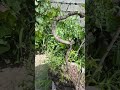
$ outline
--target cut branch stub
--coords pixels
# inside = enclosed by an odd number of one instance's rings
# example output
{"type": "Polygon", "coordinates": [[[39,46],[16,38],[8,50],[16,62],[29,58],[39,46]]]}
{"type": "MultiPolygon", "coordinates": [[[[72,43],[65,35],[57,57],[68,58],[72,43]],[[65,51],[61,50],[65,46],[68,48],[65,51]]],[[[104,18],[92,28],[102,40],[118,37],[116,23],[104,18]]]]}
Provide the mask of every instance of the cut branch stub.
{"type": "Polygon", "coordinates": [[[115,42],[118,38],[120,33],[120,26],[117,31],[116,32],[116,33],[113,38],[111,42],[110,43],[110,44],[107,49],[107,50],[103,56],[100,61],[101,61],[99,65],[101,66],[104,62],[104,61],[106,58],[108,54],[113,46],[115,42]]]}

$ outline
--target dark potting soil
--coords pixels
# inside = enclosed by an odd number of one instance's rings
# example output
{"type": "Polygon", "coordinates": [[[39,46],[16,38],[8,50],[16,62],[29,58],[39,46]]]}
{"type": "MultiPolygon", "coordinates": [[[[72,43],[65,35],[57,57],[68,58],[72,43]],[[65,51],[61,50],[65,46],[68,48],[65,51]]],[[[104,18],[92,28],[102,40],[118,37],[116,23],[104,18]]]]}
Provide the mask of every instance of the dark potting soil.
{"type": "Polygon", "coordinates": [[[60,74],[60,72],[59,71],[55,72],[52,72],[49,68],[48,73],[49,78],[54,82],[54,83],[56,87],[56,90],[75,90],[75,87],[72,81],[69,80],[64,77],[63,78],[60,74]],[[61,78],[61,77],[62,77],[62,81],[61,78]]]}

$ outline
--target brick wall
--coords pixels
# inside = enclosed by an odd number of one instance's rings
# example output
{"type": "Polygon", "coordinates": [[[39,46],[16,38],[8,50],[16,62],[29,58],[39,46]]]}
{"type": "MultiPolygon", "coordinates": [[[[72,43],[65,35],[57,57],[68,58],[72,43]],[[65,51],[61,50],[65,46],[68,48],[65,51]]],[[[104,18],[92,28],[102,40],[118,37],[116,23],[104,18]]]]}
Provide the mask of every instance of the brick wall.
{"type": "Polygon", "coordinates": [[[79,10],[83,9],[81,5],[81,4],[85,3],[84,0],[50,0],[52,5],[55,7],[58,7],[58,5],[61,9],[61,11],[66,11],[64,12],[68,11],[66,12],[75,11],[81,11],[79,10]]]}
{"type": "MultiPolygon", "coordinates": [[[[80,5],[85,4],[85,0],[50,0],[51,2],[51,4],[52,6],[58,8],[56,7],[60,7],[61,11],[65,13],[76,11],[83,11],[84,13],[85,9],[80,5]]],[[[83,26],[85,26],[85,22],[83,18],[79,18],[79,19],[81,26],[85,27],[83,26]]]]}

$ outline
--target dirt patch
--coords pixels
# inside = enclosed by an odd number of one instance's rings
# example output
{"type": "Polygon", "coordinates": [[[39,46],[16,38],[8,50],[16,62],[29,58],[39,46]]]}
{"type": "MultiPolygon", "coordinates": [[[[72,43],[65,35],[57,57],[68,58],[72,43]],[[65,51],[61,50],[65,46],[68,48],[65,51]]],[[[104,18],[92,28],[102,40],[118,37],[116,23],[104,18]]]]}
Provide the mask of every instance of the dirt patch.
{"type": "MultiPolygon", "coordinates": [[[[5,68],[1,70],[0,75],[0,90],[24,90],[22,89],[24,88],[20,87],[19,86],[24,79],[25,81],[27,76],[28,77],[26,70],[24,67],[18,67],[20,68],[15,67],[13,68],[5,68]]],[[[44,63],[46,59],[47,58],[45,54],[41,55],[36,55],[35,60],[35,74],[37,81],[44,80],[47,78],[47,67],[45,63],[44,65],[44,63]]],[[[36,87],[40,86],[40,84],[38,81],[38,86],[36,87]]],[[[40,90],[46,90],[44,89],[37,89],[40,90]]]]}
{"type": "Polygon", "coordinates": [[[45,63],[45,60],[47,60],[47,56],[44,54],[39,55],[39,54],[35,56],[35,68],[37,66],[45,63]]]}
{"type": "Polygon", "coordinates": [[[3,71],[1,72],[0,73],[0,90],[23,90],[23,88],[22,87],[18,87],[18,85],[20,85],[23,80],[25,80],[26,75],[25,77],[26,74],[25,73],[25,69],[23,68],[6,68],[1,70],[3,71]]]}

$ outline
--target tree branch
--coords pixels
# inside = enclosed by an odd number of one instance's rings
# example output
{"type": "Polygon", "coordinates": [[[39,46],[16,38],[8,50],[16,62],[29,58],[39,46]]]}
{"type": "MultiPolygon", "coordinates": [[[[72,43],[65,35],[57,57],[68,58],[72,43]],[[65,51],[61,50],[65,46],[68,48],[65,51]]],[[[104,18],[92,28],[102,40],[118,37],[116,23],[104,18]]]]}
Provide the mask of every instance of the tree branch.
{"type": "Polygon", "coordinates": [[[77,55],[78,55],[80,50],[85,42],[85,38],[84,38],[80,46],[79,47],[78,52],[77,50],[77,55]]]}
{"type": "Polygon", "coordinates": [[[69,17],[74,15],[78,15],[82,18],[85,17],[85,12],[80,12],[74,11],[76,12],[70,12],[66,15],[62,16],[59,16],[55,18],[55,21],[63,20],[69,17]]]}
{"type": "Polygon", "coordinates": [[[73,44],[74,44],[73,40],[72,42],[61,39],[58,35],[57,37],[56,30],[57,22],[61,20],[63,20],[69,17],[69,16],[78,15],[81,17],[84,17],[85,15],[85,13],[79,12],[81,13],[77,12],[71,12],[66,15],[64,16],[59,16],[55,18],[52,24],[52,33],[57,41],[58,41],[64,44],[70,44],[68,45],[73,44]]]}
{"type": "Polygon", "coordinates": [[[53,21],[52,26],[52,33],[54,36],[56,40],[64,44],[69,44],[70,46],[71,43],[72,42],[61,39],[58,35],[57,37],[56,30],[56,21],[53,21]]]}
{"type": "Polygon", "coordinates": [[[101,65],[105,62],[104,61],[112,47],[115,42],[119,36],[120,32],[120,27],[119,27],[111,42],[107,49],[106,53],[104,54],[100,61],[101,61],[99,65],[101,65]]]}
{"type": "Polygon", "coordinates": [[[85,15],[85,13],[79,12],[81,13],[77,12],[71,12],[67,14],[68,15],[60,16],[56,17],[53,21],[52,26],[52,33],[56,40],[64,44],[70,45],[70,47],[67,51],[65,58],[66,60],[66,68],[68,72],[68,57],[70,52],[72,48],[72,46],[75,42],[73,40],[71,41],[64,40],[59,37],[56,33],[56,29],[57,23],[58,22],[61,20],[63,20],[71,16],[75,15],[79,15],[80,17],[84,17],[85,15]]]}
{"type": "Polygon", "coordinates": [[[120,27],[119,27],[111,42],[107,49],[106,53],[105,53],[101,59],[98,67],[96,71],[94,72],[93,77],[95,76],[97,72],[101,70],[103,66],[101,65],[104,63],[105,59],[107,56],[113,45],[119,36],[120,32],[120,27]]]}

